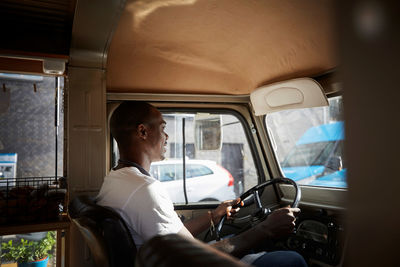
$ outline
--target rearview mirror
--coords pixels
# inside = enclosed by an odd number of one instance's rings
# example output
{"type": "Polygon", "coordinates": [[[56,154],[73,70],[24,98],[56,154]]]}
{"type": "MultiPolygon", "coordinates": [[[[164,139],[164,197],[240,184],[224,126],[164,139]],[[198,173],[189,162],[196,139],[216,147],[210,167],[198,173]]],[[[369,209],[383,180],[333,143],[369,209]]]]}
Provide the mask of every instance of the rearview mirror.
{"type": "Polygon", "coordinates": [[[194,128],[195,146],[197,150],[220,150],[222,143],[222,136],[221,117],[220,115],[208,114],[195,114],[194,128]]]}

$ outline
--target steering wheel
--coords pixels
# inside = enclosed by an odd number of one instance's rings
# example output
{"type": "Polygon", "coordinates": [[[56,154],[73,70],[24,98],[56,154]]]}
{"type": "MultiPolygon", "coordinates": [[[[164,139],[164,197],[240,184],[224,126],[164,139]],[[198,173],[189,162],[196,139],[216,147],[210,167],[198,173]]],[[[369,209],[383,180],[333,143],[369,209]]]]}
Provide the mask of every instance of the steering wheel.
{"type": "MultiPolygon", "coordinates": [[[[240,196],[241,200],[245,203],[243,206],[247,206],[255,202],[258,209],[250,216],[255,217],[261,219],[265,219],[268,215],[273,212],[268,208],[263,207],[260,198],[259,191],[265,187],[275,184],[287,184],[292,185],[295,189],[295,197],[291,205],[292,208],[297,208],[301,197],[301,189],[294,180],[288,178],[281,177],[275,178],[255,186],[248,190],[240,196]],[[252,194],[254,198],[249,198],[252,194]]],[[[221,239],[220,234],[222,228],[227,217],[228,216],[224,215],[218,224],[215,230],[216,238],[217,242],[221,239]]],[[[233,208],[239,207],[239,204],[233,206],[233,208]]]]}

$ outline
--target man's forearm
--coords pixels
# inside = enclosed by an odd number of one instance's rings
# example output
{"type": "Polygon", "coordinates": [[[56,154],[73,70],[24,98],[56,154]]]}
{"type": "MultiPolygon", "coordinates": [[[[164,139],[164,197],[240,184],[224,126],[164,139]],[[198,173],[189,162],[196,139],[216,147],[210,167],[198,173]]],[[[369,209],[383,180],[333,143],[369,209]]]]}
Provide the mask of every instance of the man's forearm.
{"type": "Polygon", "coordinates": [[[255,248],[265,240],[284,236],[292,233],[295,225],[295,215],[301,211],[297,208],[284,207],[276,210],[268,216],[268,218],[245,232],[241,234],[228,239],[223,240],[212,245],[213,246],[227,253],[229,253],[237,257],[245,255],[248,250],[255,248]]]}
{"type": "Polygon", "coordinates": [[[249,250],[254,248],[268,237],[266,235],[264,231],[262,231],[256,226],[236,236],[222,240],[210,245],[226,253],[228,253],[239,258],[247,254],[249,250]]]}
{"type": "Polygon", "coordinates": [[[193,219],[191,219],[185,222],[184,223],[185,226],[193,236],[196,236],[201,233],[207,229],[211,226],[211,219],[213,218],[212,213],[206,213],[202,215],[193,219]]]}

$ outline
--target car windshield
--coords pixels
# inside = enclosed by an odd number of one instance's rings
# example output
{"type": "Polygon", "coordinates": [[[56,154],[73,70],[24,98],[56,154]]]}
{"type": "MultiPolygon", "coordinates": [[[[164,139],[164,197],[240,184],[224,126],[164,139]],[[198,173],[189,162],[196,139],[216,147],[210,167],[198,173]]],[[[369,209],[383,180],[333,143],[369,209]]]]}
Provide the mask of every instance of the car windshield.
{"type": "Polygon", "coordinates": [[[289,154],[280,166],[284,167],[309,166],[322,165],[326,164],[331,153],[335,146],[336,142],[318,142],[316,143],[304,144],[296,146],[289,154]]]}

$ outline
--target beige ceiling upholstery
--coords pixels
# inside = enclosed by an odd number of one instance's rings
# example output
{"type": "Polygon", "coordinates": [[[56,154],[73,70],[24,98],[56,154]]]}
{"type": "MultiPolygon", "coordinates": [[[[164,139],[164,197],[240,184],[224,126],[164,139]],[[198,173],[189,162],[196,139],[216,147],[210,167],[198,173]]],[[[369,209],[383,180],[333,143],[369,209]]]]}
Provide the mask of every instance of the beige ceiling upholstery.
{"type": "Polygon", "coordinates": [[[128,1],[112,40],[108,54],[107,71],[107,88],[108,92],[163,93],[201,93],[224,94],[248,94],[259,86],[286,79],[318,75],[337,66],[335,46],[335,29],[333,4],[330,0],[173,0],[128,1]]]}

